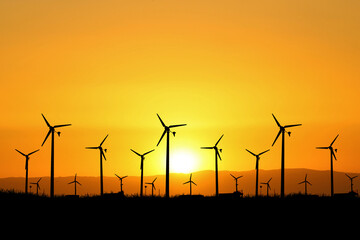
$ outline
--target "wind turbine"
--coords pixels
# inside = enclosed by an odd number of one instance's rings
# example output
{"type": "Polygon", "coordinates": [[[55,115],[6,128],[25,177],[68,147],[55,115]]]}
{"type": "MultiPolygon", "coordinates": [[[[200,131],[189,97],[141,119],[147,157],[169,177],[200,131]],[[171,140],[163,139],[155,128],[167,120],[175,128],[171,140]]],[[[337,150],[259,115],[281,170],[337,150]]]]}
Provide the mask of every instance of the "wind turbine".
{"type": "Polygon", "coordinates": [[[54,133],[56,132],[60,138],[60,136],[61,132],[54,130],[57,128],[68,126],[71,126],[71,124],[67,124],[57,125],[51,126],[43,114],[42,115],[43,119],[45,120],[46,124],[49,128],[49,130],[41,146],[43,146],[50,134],[51,134],[51,171],[50,176],[51,174],[50,189],[50,197],[53,198],[54,196],[54,133]]]}
{"type": "Polygon", "coordinates": [[[98,147],[86,147],[86,149],[99,149],[100,153],[100,193],[102,197],[103,195],[103,166],[102,161],[103,163],[102,158],[104,157],[105,161],[106,159],[104,152],[105,151],[106,153],[107,149],[103,149],[102,146],[102,145],[107,138],[108,136],[107,134],[106,136],[103,140],[98,147]]]}
{"type": "Polygon", "coordinates": [[[272,178],[270,178],[267,182],[264,182],[260,183],[266,185],[267,189],[267,198],[269,196],[268,193],[269,189],[270,191],[271,189],[269,182],[270,182],[272,178]]]}
{"type": "Polygon", "coordinates": [[[351,187],[351,193],[353,193],[353,179],[354,179],[359,176],[355,176],[351,177],[345,173],[346,176],[350,179],[351,187]]]}
{"type": "Polygon", "coordinates": [[[340,135],[338,134],[328,147],[316,147],[316,149],[329,149],[330,151],[330,161],[331,177],[331,194],[332,198],[334,196],[334,192],[333,177],[333,156],[337,161],[334,151],[335,150],[336,153],[337,151],[337,149],[332,149],[334,148],[332,146],[338,137],[340,135]]]}
{"type": "Polygon", "coordinates": [[[196,183],[192,181],[192,174],[191,172],[190,177],[189,181],[188,181],[182,184],[188,184],[189,182],[190,188],[190,197],[192,194],[192,185],[193,183],[196,187],[198,185],[196,183]]]}
{"type": "Polygon", "coordinates": [[[162,120],[158,114],[157,115],[161,123],[164,128],[164,132],[162,134],[160,139],[157,144],[157,146],[158,146],[166,133],[167,137],[166,156],[166,182],[165,197],[168,198],[169,198],[169,173],[170,165],[169,167],[170,161],[170,148],[169,144],[170,142],[169,133],[172,132],[174,137],[175,137],[176,132],[169,130],[172,128],[184,126],[188,125],[186,124],[171,125],[169,126],[165,125],[165,124],[162,120]]]}
{"type": "Polygon", "coordinates": [[[255,154],[247,149],[245,150],[247,151],[251,154],[256,157],[256,167],[255,165],[256,173],[256,179],[255,194],[256,198],[258,195],[258,175],[259,165],[260,155],[261,155],[269,151],[270,149],[267,150],[258,154],[255,154]]]}
{"type": "Polygon", "coordinates": [[[305,180],[301,182],[297,183],[300,184],[304,184],[305,186],[305,195],[307,195],[307,184],[310,184],[312,187],[312,184],[308,181],[307,180],[307,173],[305,176],[305,180]]]}
{"type": "Polygon", "coordinates": [[[236,192],[238,192],[238,179],[244,176],[240,176],[236,177],[231,174],[230,174],[234,179],[235,180],[236,192]]]}
{"type": "Polygon", "coordinates": [[[140,154],[133,150],[133,149],[129,149],[136,154],[141,157],[141,162],[140,166],[141,174],[140,189],[140,197],[144,196],[143,195],[143,165],[144,167],[143,163],[145,158],[145,154],[146,155],[154,151],[155,149],[149,151],[143,154],[140,154]]]}
{"type": "Polygon", "coordinates": [[[284,130],[287,128],[299,126],[303,125],[302,124],[298,124],[288,125],[282,126],[275,117],[273,113],[272,115],[275,121],[279,128],[279,131],[272,145],[273,146],[281,133],[282,137],[282,146],[281,165],[281,198],[285,197],[284,196],[284,190],[285,182],[284,178],[285,164],[285,132],[287,132],[290,138],[291,132],[284,130]]]}
{"type": "Polygon", "coordinates": [[[25,194],[29,193],[28,192],[28,166],[29,156],[35,153],[41,149],[39,149],[34,151],[28,154],[25,154],[20,151],[16,149],[14,149],[26,158],[25,167],[26,172],[25,185],[25,194]]]}
{"type": "Polygon", "coordinates": [[[32,184],[36,185],[37,190],[36,194],[38,195],[38,191],[40,188],[39,183],[42,178],[39,178],[37,182],[33,182],[29,183],[32,184]]]}
{"type": "Polygon", "coordinates": [[[81,183],[76,180],[77,174],[75,174],[75,176],[74,181],[67,183],[70,184],[74,184],[75,190],[75,196],[77,196],[76,186],[77,184],[81,185],[81,183]]]}
{"type": "Polygon", "coordinates": [[[121,177],[116,174],[115,174],[117,178],[118,176],[118,178],[120,182],[120,192],[123,192],[122,187],[123,185],[122,180],[127,177],[129,176],[125,176],[121,177]]]}
{"type": "Polygon", "coordinates": [[[215,192],[217,197],[219,195],[218,186],[218,156],[222,161],[219,151],[222,152],[222,149],[218,149],[218,147],[217,146],[220,141],[224,135],[225,134],[223,134],[216,143],[213,147],[201,147],[201,149],[214,149],[215,151],[215,192]]]}
{"type": "Polygon", "coordinates": [[[156,190],[154,183],[156,181],[157,177],[150,183],[148,182],[145,183],[151,185],[152,187],[152,198],[153,196],[153,190],[156,190]]]}

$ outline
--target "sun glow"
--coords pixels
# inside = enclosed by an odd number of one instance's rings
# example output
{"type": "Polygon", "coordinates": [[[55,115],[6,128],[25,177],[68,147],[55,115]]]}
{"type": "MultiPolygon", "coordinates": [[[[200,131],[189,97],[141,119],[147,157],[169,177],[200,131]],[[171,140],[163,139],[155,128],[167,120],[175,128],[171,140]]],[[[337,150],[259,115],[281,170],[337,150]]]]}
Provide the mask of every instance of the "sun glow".
{"type": "Polygon", "coordinates": [[[191,152],[187,150],[180,150],[178,151],[174,151],[174,152],[171,157],[171,161],[170,166],[171,172],[180,173],[190,173],[194,171],[196,167],[197,164],[195,155],[191,152]]]}

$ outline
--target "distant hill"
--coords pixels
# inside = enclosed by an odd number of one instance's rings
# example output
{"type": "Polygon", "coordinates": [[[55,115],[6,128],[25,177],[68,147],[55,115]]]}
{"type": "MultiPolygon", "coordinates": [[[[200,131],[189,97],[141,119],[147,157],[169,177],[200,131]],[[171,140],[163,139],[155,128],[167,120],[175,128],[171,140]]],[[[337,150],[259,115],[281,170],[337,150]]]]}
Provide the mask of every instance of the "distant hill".
{"type": "MultiPolygon", "coordinates": [[[[307,180],[313,185],[308,187],[308,194],[330,195],[330,172],[317,170],[305,169],[286,169],[285,174],[285,194],[304,192],[304,185],[297,184],[304,180],[305,174],[309,174],[307,180]]],[[[229,193],[235,191],[235,182],[230,173],[236,176],[244,176],[238,180],[238,189],[243,191],[244,195],[249,195],[251,196],[255,194],[255,170],[249,171],[219,171],[219,193],[229,193]]],[[[193,173],[192,180],[198,185],[192,187],[193,194],[214,195],[215,189],[215,171],[207,170],[193,173]]],[[[100,191],[99,177],[77,176],[77,179],[83,186],[77,186],[77,193],[80,195],[98,195],[100,191]]],[[[189,174],[170,173],[170,195],[180,195],[189,193],[189,185],[183,185],[183,183],[189,180],[189,174]]],[[[270,184],[271,188],[270,195],[279,194],[280,190],[280,169],[275,170],[259,170],[259,182],[266,182],[272,177],[270,184]]],[[[74,185],[67,184],[73,180],[73,176],[67,177],[55,177],[55,195],[68,195],[74,193],[74,185]]],[[[9,178],[0,178],[0,189],[9,190],[13,190],[23,192],[25,182],[24,178],[18,177],[11,177],[9,178]]],[[[350,191],[350,182],[343,172],[334,172],[334,183],[335,193],[344,193],[350,191]]],[[[126,195],[135,195],[139,193],[140,183],[140,176],[130,176],[123,180],[123,189],[126,195]]],[[[144,176],[144,182],[151,182],[156,176],[155,186],[156,188],[155,195],[163,195],[165,190],[165,175],[156,175],[154,176],[144,176]]],[[[115,177],[104,177],[104,192],[108,193],[120,191],[120,184],[118,179],[115,177]]],[[[49,194],[49,177],[43,177],[40,183],[40,187],[39,194],[49,194]]],[[[353,180],[355,193],[360,187],[360,177],[353,180]]],[[[259,191],[262,195],[266,195],[266,189],[264,185],[259,191]]],[[[149,184],[145,194],[151,195],[151,188],[149,184]]],[[[34,178],[29,178],[29,182],[36,182],[38,177],[34,178]]],[[[346,173],[351,176],[360,175],[360,173],[346,173]]],[[[32,186],[31,192],[36,192],[35,184],[32,186]]]]}

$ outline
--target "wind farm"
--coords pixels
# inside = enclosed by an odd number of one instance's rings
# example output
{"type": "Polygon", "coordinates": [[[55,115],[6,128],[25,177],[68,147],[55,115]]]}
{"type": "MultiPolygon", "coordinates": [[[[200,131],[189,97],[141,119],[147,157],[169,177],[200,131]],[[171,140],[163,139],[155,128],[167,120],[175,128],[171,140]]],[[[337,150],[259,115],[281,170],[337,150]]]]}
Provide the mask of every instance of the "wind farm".
{"type": "Polygon", "coordinates": [[[314,199],[358,198],[360,166],[358,147],[360,139],[359,89],[360,36],[359,5],[356,1],[345,2],[330,0],[325,4],[317,1],[183,1],[110,1],[68,1],[22,1],[16,4],[6,1],[0,3],[3,38],[0,45],[2,117],[0,121],[0,189],[4,191],[0,199],[13,190],[21,198],[54,200],[68,196],[69,200],[80,201],[87,198],[124,200],[140,199],[139,203],[154,200],[166,201],[178,198],[191,200],[200,199],[231,199],[236,201],[281,201],[289,198],[314,199]]]}

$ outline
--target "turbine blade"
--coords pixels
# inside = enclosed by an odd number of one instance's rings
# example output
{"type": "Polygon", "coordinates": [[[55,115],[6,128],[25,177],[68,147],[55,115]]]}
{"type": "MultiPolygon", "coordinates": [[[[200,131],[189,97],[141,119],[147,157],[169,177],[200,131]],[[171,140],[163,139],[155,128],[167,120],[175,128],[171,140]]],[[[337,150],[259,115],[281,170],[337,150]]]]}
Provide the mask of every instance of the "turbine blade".
{"type": "Polygon", "coordinates": [[[105,161],[106,159],[106,158],[103,150],[101,149],[100,148],[101,153],[104,158],[105,161]]]}
{"type": "Polygon", "coordinates": [[[316,147],[316,149],[329,149],[329,147],[316,147]]]}
{"type": "Polygon", "coordinates": [[[120,179],[120,177],[116,174],[114,175],[120,179]]]}
{"type": "Polygon", "coordinates": [[[43,146],[51,132],[51,130],[50,128],[41,146],[43,146]]]}
{"type": "Polygon", "coordinates": [[[338,137],[340,135],[338,134],[335,138],[330,145],[330,147],[331,147],[338,137]]]}
{"type": "Polygon", "coordinates": [[[303,182],[299,182],[298,184],[302,184],[306,182],[307,181],[301,181],[303,182]]]}
{"type": "Polygon", "coordinates": [[[230,175],[235,179],[237,178],[231,174],[230,175]]]}
{"type": "Polygon", "coordinates": [[[130,150],[139,156],[140,156],[142,155],[138,153],[132,149],[130,149],[130,150]]]}
{"type": "Polygon", "coordinates": [[[163,127],[165,128],[166,126],[158,114],[157,115],[163,127]]]}
{"type": "Polygon", "coordinates": [[[186,181],[188,182],[182,183],[185,184],[190,183],[190,181],[186,181]]]}
{"type": "Polygon", "coordinates": [[[154,151],[155,149],[152,150],[147,152],[142,155],[144,156],[154,151]]]}
{"type": "Polygon", "coordinates": [[[101,147],[102,145],[107,138],[109,136],[107,135],[100,144],[101,147]]]}
{"type": "Polygon", "coordinates": [[[98,149],[98,147],[86,147],[86,149],[98,149]]]}
{"type": "Polygon", "coordinates": [[[28,156],[29,156],[39,151],[41,149],[38,149],[28,154],[28,156]]]}
{"type": "Polygon", "coordinates": [[[337,159],[335,153],[334,153],[333,149],[331,149],[331,153],[335,159],[336,161],[337,159]]]}
{"type": "Polygon", "coordinates": [[[157,180],[157,176],[153,181],[152,183],[153,183],[157,180]]]}
{"type": "Polygon", "coordinates": [[[269,149],[265,151],[257,155],[259,156],[271,150],[269,149]]]}
{"type": "Polygon", "coordinates": [[[67,126],[71,126],[71,124],[63,124],[61,125],[55,125],[54,128],[64,127],[67,126]]]}
{"type": "Polygon", "coordinates": [[[213,147],[201,147],[201,149],[213,149],[213,147]]]}
{"type": "Polygon", "coordinates": [[[46,123],[49,128],[51,127],[51,126],[47,120],[46,119],[44,115],[42,114],[41,114],[46,123]]]}
{"type": "Polygon", "coordinates": [[[177,125],[170,125],[169,128],[179,127],[188,125],[186,124],[179,124],[177,125]]]}
{"type": "Polygon", "coordinates": [[[26,155],[20,151],[16,149],[14,149],[22,155],[26,157],[26,155]]]}
{"type": "Polygon", "coordinates": [[[218,150],[216,148],[215,152],[216,150],[216,153],[220,159],[221,160],[222,160],[218,150]]]}
{"type": "Polygon", "coordinates": [[[160,139],[158,143],[157,142],[157,147],[159,145],[166,132],[166,130],[164,130],[163,134],[162,134],[160,139]]]}
{"type": "Polygon", "coordinates": [[[225,134],[223,134],[216,143],[215,146],[217,146],[217,145],[220,141],[224,135],[225,134]]]}
{"type": "Polygon", "coordinates": [[[294,124],[292,125],[285,125],[284,128],[296,127],[297,126],[302,126],[302,124],[294,124]]]}
{"type": "Polygon", "coordinates": [[[273,147],[275,143],[280,135],[282,131],[281,129],[280,129],[272,145],[273,147]]]}
{"type": "Polygon", "coordinates": [[[71,184],[76,182],[74,181],[70,182],[67,184],[71,184]]]}
{"type": "Polygon", "coordinates": [[[255,156],[257,155],[247,149],[244,149],[254,156],[255,156]]]}
{"type": "Polygon", "coordinates": [[[273,113],[272,115],[276,122],[279,128],[280,127],[282,126],[280,124],[274,115],[273,113]]]}
{"type": "Polygon", "coordinates": [[[196,186],[198,185],[194,182],[192,180],[191,183],[192,183],[196,186]]]}
{"type": "Polygon", "coordinates": [[[350,179],[351,179],[351,177],[345,173],[346,176],[350,179]]]}

